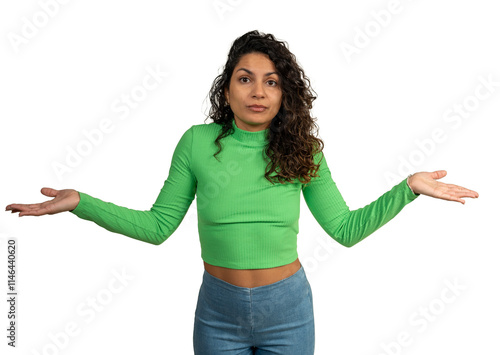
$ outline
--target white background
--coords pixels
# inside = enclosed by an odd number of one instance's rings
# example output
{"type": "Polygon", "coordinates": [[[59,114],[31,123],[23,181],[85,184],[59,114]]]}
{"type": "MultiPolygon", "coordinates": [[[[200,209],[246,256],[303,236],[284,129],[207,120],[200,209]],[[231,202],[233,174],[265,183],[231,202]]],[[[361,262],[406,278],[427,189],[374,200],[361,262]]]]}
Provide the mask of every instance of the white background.
{"type": "MultiPolygon", "coordinates": [[[[317,354],[498,354],[499,314],[498,203],[498,114],[500,110],[500,58],[498,13],[490,1],[349,1],[323,2],[283,1],[68,1],[25,1],[1,2],[0,17],[2,34],[0,75],[1,163],[0,205],[41,202],[50,199],[40,194],[41,187],[73,188],[106,201],[138,210],[149,210],[167,177],[173,150],[181,136],[191,125],[205,123],[210,85],[225,62],[232,40],[255,28],[286,41],[311,80],[318,97],[313,108],[332,175],[351,210],[365,206],[406,177],[409,172],[447,170],[448,175],[440,181],[462,185],[480,193],[479,199],[466,199],[466,205],[422,196],[404,208],[393,220],[353,248],[343,248],[321,229],[302,200],[298,252],[313,290],[317,354]],[[95,129],[107,118],[115,127],[60,179],[52,166],[66,163],[68,152],[86,140],[83,132],[95,129]],[[169,74],[124,116],[112,109],[113,104],[140,88],[149,66],[169,74]],[[435,130],[441,130],[441,141],[430,143],[435,130]],[[454,283],[463,286],[454,294],[447,285],[454,283]],[[462,119],[454,109],[461,106],[465,112],[462,119]],[[341,48],[357,48],[349,55],[341,48]],[[418,312],[427,309],[431,320],[418,312]],[[489,80],[490,91],[481,83],[489,80]],[[405,333],[408,338],[395,345],[405,333]]],[[[18,240],[18,348],[6,346],[7,302],[0,302],[1,354],[191,354],[194,313],[203,270],[198,237],[195,200],[178,230],[159,247],[107,231],[70,213],[39,217],[21,217],[6,211],[0,215],[2,300],[6,300],[6,239],[13,237],[18,240]],[[112,295],[91,320],[76,310],[90,310],[89,297],[112,295]],[[131,275],[119,292],[110,293],[108,285],[115,277],[113,272],[131,275]],[[61,333],[73,323],[79,333],[65,340],[61,333]]]]}

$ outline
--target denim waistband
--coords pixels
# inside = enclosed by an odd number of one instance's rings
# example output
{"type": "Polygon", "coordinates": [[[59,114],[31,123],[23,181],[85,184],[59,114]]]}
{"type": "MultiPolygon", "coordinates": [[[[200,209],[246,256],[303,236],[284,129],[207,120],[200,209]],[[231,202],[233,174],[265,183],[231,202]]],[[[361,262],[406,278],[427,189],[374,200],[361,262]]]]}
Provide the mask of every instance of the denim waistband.
{"type": "Polygon", "coordinates": [[[213,286],[222,288],[226,290],[241,294],[247,294],[251,292],[253,296],[254,295],[258,295],[259,293],[266,294],[277,290],[281,288],[289,289],[293,284],[301,284],[307,281],[306,275],[302,265],[301,265],[298,271],[291,275],[273,283],[266,285],[249,288],[240,286],[234,285],[216,277],[212,275],[205,270],[203,274],[203,283],[208,287],[213,286]]]}

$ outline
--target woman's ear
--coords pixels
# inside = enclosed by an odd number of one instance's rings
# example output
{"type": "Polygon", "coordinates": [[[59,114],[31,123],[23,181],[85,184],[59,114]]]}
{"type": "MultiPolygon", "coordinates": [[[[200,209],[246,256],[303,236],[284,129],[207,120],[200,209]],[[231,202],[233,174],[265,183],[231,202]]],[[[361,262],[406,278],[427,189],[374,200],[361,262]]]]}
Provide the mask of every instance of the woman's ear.
{"type": "Polygon", "coordinates": [[[225,98],[227,103],[229,104],[229,93],[227,88],[225,88],[224,91],[225,98]]]}

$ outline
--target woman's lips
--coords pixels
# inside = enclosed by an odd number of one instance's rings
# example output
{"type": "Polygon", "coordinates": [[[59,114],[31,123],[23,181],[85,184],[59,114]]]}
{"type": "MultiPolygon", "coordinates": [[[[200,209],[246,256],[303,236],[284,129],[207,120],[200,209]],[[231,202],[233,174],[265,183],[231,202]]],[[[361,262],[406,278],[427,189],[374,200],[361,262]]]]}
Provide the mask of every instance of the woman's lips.
{"type": "Polygon", "coordinates": [[[257,112],[261,112],[265,110],[266,108],[265,106],[259,105],[252,105],[247,107],[252,111],[257,112]]]}

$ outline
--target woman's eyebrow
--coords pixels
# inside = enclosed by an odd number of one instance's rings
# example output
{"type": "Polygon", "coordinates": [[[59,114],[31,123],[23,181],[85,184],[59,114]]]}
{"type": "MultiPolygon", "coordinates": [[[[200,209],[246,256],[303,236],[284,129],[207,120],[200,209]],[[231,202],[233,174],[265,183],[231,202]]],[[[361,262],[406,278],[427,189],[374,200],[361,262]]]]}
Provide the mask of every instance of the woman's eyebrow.
{"type": "MultiPolygon", "coordinates": [[[[236,72],[240,71],[244,71],[251,75],[254,75],[254,73],[249,70],[245,68],[241,68],[236,71],[236,72]]],[[[273,74],[277,74],[278,76],[278,73],[276,72],[268,72],[270,73],[266,73],[265,76],[269,76],[273,74]]]]}

